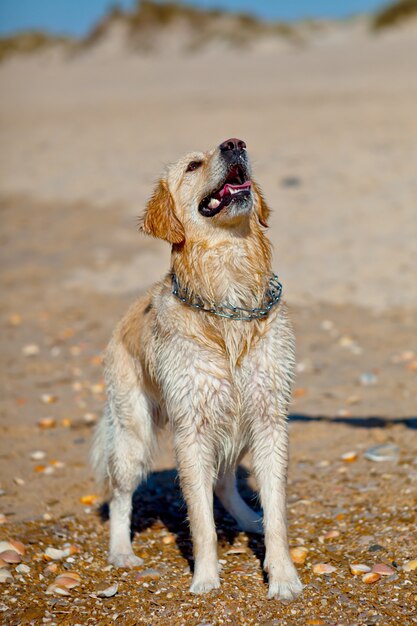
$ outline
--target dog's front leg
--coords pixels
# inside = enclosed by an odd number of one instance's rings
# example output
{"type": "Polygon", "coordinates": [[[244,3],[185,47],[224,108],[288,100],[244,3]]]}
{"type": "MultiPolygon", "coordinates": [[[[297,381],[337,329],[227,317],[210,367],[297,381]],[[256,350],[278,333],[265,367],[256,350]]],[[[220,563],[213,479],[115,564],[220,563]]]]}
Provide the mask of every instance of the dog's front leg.
{"type": "Polygon", "coordinates": [[[288,443],[287,426],[285,417],[280,417],[274,420],[266,420],[255,429],[254,433],[253,460],[255,472],[259,486],[264,515],[265,546],[266,550],[264,567],[269,577],[269,586],[268,597],[284,600],[290,600],[296,597],[302,590],[302,586],[290,556],[287,535],[286,506],[286,487],[288,456],[288,443]]]}
{"type": "Polygon", "coordinates": [[[213,515],[213,487],[215,475],[214,456],[209,433],[205,433],[203,426],[201,433],[196,426],[190,425],[188,429],[183,429],[175,435],[175,448],[182,489],[187,506],[193,543],[194,563],[194,574],[190,591],[197,594],[204,593],[220,586],[217,552],[217,538],[213,515]]]}

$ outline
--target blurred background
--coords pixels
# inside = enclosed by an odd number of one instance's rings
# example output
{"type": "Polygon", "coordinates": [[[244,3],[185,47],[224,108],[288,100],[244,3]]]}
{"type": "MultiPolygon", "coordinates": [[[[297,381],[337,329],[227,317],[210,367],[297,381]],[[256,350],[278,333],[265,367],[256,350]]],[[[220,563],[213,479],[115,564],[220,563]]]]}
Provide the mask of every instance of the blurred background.
{"type": "Polygon", "coordinates": [[[169,265],[169,246],[137,233],[137,220],[164,165],[190,150],[208,150],[231,135],[246,140],[255,174],[273,211],[269,233],[274,245],[274,267],[283,282],[285,296],[292,310],[298,337],[298,378],[292,413],[305,416],[406,418],[415,415],[416,394],[417,226],[416,210],[417,180],[417,3],[407,0],[386,6],[367,0],[344,2],[272,2],[196,1],[188,3],[25,0],[0,1],[1,154],[2,258],[5,395],[2,399],[4,419],[20,425],[19,447],[42,417],[94,423],[104,400],[100,356],[114,325],[131,301],[165,273],[169,265]]]}

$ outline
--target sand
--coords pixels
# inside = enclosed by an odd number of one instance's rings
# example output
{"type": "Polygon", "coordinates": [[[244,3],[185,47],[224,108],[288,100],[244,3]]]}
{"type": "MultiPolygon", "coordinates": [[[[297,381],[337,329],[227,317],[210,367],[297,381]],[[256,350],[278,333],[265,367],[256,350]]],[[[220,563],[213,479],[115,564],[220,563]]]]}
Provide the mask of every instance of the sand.
{"type": "Polygon", "coordinates": [[[107,623],[115,613],[119,623],[186,624],[257,624],[354,623],[413,624],[415,574],[402,571],[404,562],[416,557],[411,510],[415,506],[417,365],[417,175],[417,86],[415,33],[402,29],[376,38],[355,29],[304,47],[259,46],[251,52],[215,51],[188,57],[164,54],[146,57],[125,54],[112,47],[63,60],[60,55],[13,59],[0,66],[2,262],[2,379],[0,452],[2,537],[21,539],[26,545],[31,574],[4,585],[5,623],[41,623],[43,617],[57,623],[87,623],[93,583],[106,578],[121,583],[115,599],[95,601],[96,623],[107,623]],[[218,511],[222,558],[226,559],[223,590],[198,601],[188,594],[190,553],[184,510],[173,487],[173,462],[169,439],[163,440],[152,480],[160,487],[145,492],[146,513],[135,507],[136,547],[146,553],[146,566],[162,570],[159,599],[128,574],[104,570],[108,527],[93,507],[81,504],[80,497],[97,493],[88,464],[91,426],[104,404],[100,356],[113,327],[130,302],[166,271],[170,256],[166,245],[137,234],[136,221],[164,165],[190,149],[210,148],[231,135],[246,140],[256,176],[273,210],[270,233],[275,249],[274,268],[282,280],[298,337],[298,377],[292,406],[289,505],[291,545],[306,544],[314,554],[299,570],[308,587],[293,609],[265,600],[266,589],[261,572],[262,541],[249,541],[248,553],[226,556],[233,543],[247,546],[247,537],[232,532],[233,522],[218,511]],[[67,566],[78,570],[84,581],[70,599],[45,596],[50,574],[38,582],[43,570],[42,545],[62,545],[64,539],[80,545],[80,553],[67,566]],[[381,558],[395,568],[397,578],[368,585],[350,577],[348,562],[379,562],[381,558]],[[363,458],[365,450],[383,442],[399,446],[399,460],[376,464],[363,458]],[[328,579],[312,575],[311,565],[322,559],[337,563],[338,573],[328,579]],[[325,550],[319,536],[333,526],[341,531],[336,550],[325,550]],[[168,529],[178,540],[168,552],[157,543],[168,529]],[[43,430],[36,423],[44,417],[54,417],[55,427],[43,430]],[[358,460],[347,464],[339,457],[353,449],[358,460]],[[375,543],[384,547],[382,556],[367,551],[375,543]],[[43,461],[29,458],[36,449],[46,452],[43,461]],[[26,357],[32,343],[39,353],[26,357]],[[164,493],[172,494],[165,506],[164,493]]]}

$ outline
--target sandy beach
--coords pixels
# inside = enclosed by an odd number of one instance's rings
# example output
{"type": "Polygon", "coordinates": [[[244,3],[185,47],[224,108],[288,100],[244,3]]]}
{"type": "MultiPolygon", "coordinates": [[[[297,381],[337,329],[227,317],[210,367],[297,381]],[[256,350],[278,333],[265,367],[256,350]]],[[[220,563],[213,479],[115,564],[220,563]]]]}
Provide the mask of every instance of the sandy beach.
{"type": "MultiPolygon", "coordinates": [[[[113,42],[68,58],[56,53],[10,58],[0,66],[0,125],[1,276],[2,371],[0,473],[0,539],[23,541],[28,573],[11,570],[14,580],[3,585],[1,608],[4,624],[54,623],[187,624],[416,624],[416,570],[406,568],[416,558],[415,523],[417,460],[417,173],[417,38],[414,29],[396,29],[378,36],[354,27],[330,31],[307,46],[274,46],[267,42],[247,52],[212,48],[194,55],[169,54],[169,48],[156,55],[128,54],[113,42]],[[222,589],[200,599],[189,595],[191,553],[185,510],[179,495],[169,437],[163,440],[155,472],[136,500],[133,543],[155,575],[106,569],[108,522],[87,461],[93,426],[105,401],[100,357],[114,325],[132,301],[165,273],[169,263],[169,246],[138,234],[136,222],[164,165],[191,149],[208,149],[231,135],[246,140],[255,175],[273,211],[269,234],[274,245],[274,267],[281,279],[297,332],[297,377],[290,421],[289,524],[291,547],[305,546],[309,554],[299,570],[306,587],[302,598],[290,607],[267,601],[261,566],[263,542],[240,533],[216,503],[222,570],[222,589]],[[78,572],[83,582],[66,597],[44,593],[59,572],[70,569],[78,572]],[[350,563],[387,565],[393,571],[369,586],[350,572],[350,563]],[[77,548],[53,569],[43,556],[46,546],[62,548],[66,542],[77,548]],[[384,444],[391,446],[392,460],[377,462],[367,459],[366,450],[384,444]],[[118,594],[103,601],[93,594],[100,581],[119,584],[118,594]],[[325,562],[335,567],[333,574],[315,575],[314,565],[325,562]]],[[[255,486],[242,469],[241,486],[249,499],[255,486]]]]}

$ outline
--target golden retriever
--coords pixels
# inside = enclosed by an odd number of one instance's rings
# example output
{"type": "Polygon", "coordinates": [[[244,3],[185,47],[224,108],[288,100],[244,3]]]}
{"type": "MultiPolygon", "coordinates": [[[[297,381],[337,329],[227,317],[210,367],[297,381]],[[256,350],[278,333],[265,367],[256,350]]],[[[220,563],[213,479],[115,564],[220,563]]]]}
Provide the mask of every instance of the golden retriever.
{"type": "Polygon", "coordinates": [[[130,537],[132,494],[151,469],[158,430],[168,422],[172,431],[179,476],[188,511],[195,559],[191,593],[205,593],[220,586],[217,552],[217,539],[213,516],[213,490],[244,532],[265,532],[265,568],[269,577],[268,598],[293,599],[303,589],[289,554],[286,519],[287,417],[294,367],[294,337],[280,293],[280,286],[271,270],[271,246],[265,234],[269,210],[252,176],[245,142],[233,137],[211,151],[190,153],[169,168],[156,187],[144,214],[142,231],[172,244],[171,268],[167,276],[131,307],[116,329],[107,350],[105,364],[108,404],[97,428],[92,456],[97,476],[110,492],[110,562],[119,567],[135,567],[143,561],[133,554],[130,537]],[[236,488],[235,466],[245,453],[250,451],[263,509],[263,519],[242,500],[236,488]]]}

